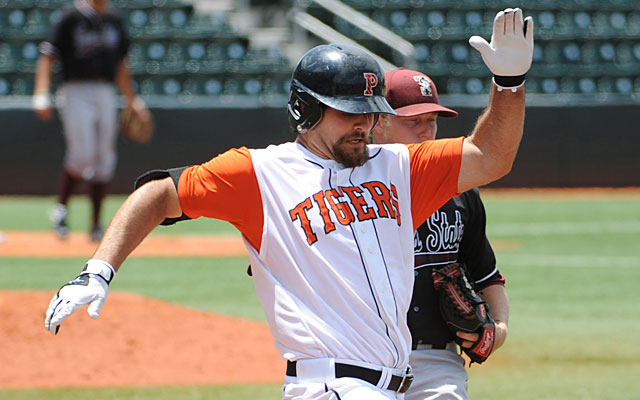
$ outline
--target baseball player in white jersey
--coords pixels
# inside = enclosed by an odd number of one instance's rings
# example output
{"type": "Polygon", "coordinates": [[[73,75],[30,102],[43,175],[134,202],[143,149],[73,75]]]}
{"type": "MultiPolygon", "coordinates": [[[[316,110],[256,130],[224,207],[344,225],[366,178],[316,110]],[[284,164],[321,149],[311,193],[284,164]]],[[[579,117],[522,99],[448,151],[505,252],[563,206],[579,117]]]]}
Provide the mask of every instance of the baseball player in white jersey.
{"type": "MultiPolygon", "coordinates": [[[[117,211],[93,257],[76,279],[63,286],[53,298],[46,313],[45,328],[55,334],[66,317],[88,303],[88,314],[96,319],[107,295],[108,285],[128,255],[158,225],[204,216],[229,221],[241,231],[250,256],[256,290],[280,355],[287,361],[290,378],[283,388],[283,399],[344,400],[401,399],[412,381],[408,363],[412,343],[406,320],[413,282],[413,229],[455,194],[502,177],[511,168],[524,128],[524,89],[504,90],[494,85],[489,106],[470,137],[440,140],[411,145],[368,145],[368,136],[380,113],[394,113],[384,98],[384,74],[374,58],[364,50],[347,45],[322,45],[307,51],[294,70],[288,108],[291,125],[298,135],[295,141],[254,151],[244,148],[230,150],[201,165],[149,173],[139,179],[138,188],[117,211]]],[[[524,75],[530,66],[533,43],[531,33],[523,35],[520,11],[500,15],[510,21],[499,35],[510,43],[503,48],[494,40],[484,53],[490,69],[498,59],[500,68],[509,60],[512,67],[498,70],[506,76],[524,75]]]]}

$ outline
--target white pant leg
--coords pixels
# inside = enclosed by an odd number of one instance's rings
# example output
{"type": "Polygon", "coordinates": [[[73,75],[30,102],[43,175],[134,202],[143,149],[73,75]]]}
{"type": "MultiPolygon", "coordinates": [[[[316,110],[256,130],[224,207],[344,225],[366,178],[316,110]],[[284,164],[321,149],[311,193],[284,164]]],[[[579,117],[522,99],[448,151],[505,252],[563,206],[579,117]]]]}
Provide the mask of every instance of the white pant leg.
{"type": "Polygon", "coordinates": [[[311,382],[299,383],[289,383],[284,385],[283,390],[283,400],[401,400],[404,396],[391,391],[381,389],[357,378],[340,378],[331,381],[320,383],[311,382]]]}
{"type": "Polygon", "coordinates": [[[95,108],[92,103],[92,99],[87,95],[80,84],[72,83],[63,83],[57,92],[56,101],[62,124],[62,129],[66,145],[64,164],[65,169],[75,177],[87,180],[95,177],[94,161],[96,149],[95,122],[95,108]]]}
{"type": "Polygon", "coordinates": [[[97,138],[97,150],[95,166],[95,181],[104,183],[108,182],[112,179],[115,172],[117,160],[117,137],[118,133],[116,99],[114,88],[111,84],[103,83],[97,89],[98,94],[96,106],[98,111],[97,116],[96,132],[97,138]]]}
{"type": "Polygon", "coordinates": [[[445,349],[441,350],[437,349],[425,349],[421,350],[413,350],[410,356],[410,363],[414,376],[414,380],[411,386],[405,395],[405,400],[468,400],[467,388],[468,376],[464,366],[464,359],[454,351],[445,349]]]}
{"type": "Polygon", "coordinates": [[[63,127],[63,132],[66,143],[66,150],[64,163],[65,169],[73,175],[86,180],[102,182],[110,181],[115,171],[116,160],[117,122],[116,100],[113,86],[105,82],[68,82],[61,85],[57,95],[57,104],[63,127]]]}
{"type": "MultiPolygon", "coordinates": [[[[322,358],[320,359],[313,359],[297,360],[297,377],[286,377],[283,389],[283,400],[400,400],[404,398],[402,395],[390,390],[383,389],[363,380],[351,377],[335,378],[335,358],[322,358]]],[[[387,373],[390,380],[391,374],[396,374],[401,371],[387,369],[383,369],[383,376],[387,373]]],[[[386,388],[386,383],[380,385],[386,388]]]]}

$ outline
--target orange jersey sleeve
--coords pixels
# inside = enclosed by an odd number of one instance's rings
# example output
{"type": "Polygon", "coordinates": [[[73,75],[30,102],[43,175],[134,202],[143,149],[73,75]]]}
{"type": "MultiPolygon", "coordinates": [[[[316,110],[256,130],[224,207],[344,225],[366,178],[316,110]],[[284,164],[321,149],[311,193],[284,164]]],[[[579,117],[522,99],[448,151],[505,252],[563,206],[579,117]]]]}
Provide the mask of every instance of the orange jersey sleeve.
{"type": "Polygon", "coordinates": [[[458,179],[461,165],[463,137],[451,139],[441,139],[423,142],[418,144],[411,144],[407,145],[410,155],[410,164],[411,204],[414,229],[416,229],[447,201],[458,194],[457,189],[458,179]]]}
{"type": "Polygon", "coordinates": [[[239,149],[232,149],[218,156],[203,164],[188,168],[181,174],[178,185],[178,193],[180,204],[184,213],[191,218],[206,217],[228,221],[240,230],[249,243],[256,249],[260,249],[264,220],[261,196],[250,153],[246,146],[239,149]]]}

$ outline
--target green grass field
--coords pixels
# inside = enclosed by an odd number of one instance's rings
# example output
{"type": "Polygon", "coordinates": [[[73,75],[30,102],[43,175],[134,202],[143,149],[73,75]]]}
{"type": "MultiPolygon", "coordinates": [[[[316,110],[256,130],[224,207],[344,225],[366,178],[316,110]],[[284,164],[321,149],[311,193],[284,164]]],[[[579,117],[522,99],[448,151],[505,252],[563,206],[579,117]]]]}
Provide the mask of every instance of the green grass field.
{"type": "MultiPolygon", "coordinates": [[[[640,190],[622,195],[572,195],[567,199],[534,191],[529,196],[482,192],[488,215],[488,236],[496,243],[499,266],[506,278],[511,310],[509,337],[506,344],[483,365],[470,368],[470,395],[473,400],[506,399],[533,400],[551,399],[556,400],[578,399],[619,400],[640,399],[640,341],[636,337],[640,331],[640,253],[637,247],[640,237],[640,190]]],[[[165,259],[131,258],[112,285],[112,290],[135,292],[194,307],[264,321],[251,281],[245,274],[247,260],[243,258],[208,259],[196,258],[165,259]]],[[[280,383],[264,385],[212,386],[146,388],[0,390],[0,398],[9,400],[116,399],[164,400],[175,399],[218,399],[223,400],[256,399],[275,400],[280,398],[280,383]]],[[[31,259],[3,257],[0,244],[0,289],[42,289],[52,291],[78,271],[85,259],[31,259]]],[[[0,230],[48,230],[46,215],[52,198],[0,197],[0,230]]],[[[158,229],[164,233],[187,234],[210,232],[230,233],[234,230],[228,224],[198,220],[179,224],[175,227],[158,229]]],[[[89,208],[81,199],[72,204],[71,225],[83,232],[89,208]]],[[[107,219],[122,201],[122,197],[112,197],[107,207],[107,219]]],[[[10,360],[3,360],[0,352],[3,368],[10,364],[10,360]]]]}

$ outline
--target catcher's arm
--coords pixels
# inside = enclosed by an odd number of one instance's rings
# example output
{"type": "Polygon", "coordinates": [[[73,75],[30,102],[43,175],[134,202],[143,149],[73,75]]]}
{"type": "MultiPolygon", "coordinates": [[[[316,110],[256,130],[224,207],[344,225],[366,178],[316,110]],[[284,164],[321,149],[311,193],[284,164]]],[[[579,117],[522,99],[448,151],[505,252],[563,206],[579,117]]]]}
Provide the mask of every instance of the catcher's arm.
{"type": "MultiPolygon", "coordinates": [[[[495,324],[495,340],[492,352],[493,353],[506,342],[507,335],[509,312],[509,303],[505,288],[500,284],[496,284],[488,287],[480,291],[479,294],[489,305],[491,314],[494,318],[495,324]]],[[[459,331],[455,334],[463,340],[461,346],[467,348],[472,348],[470,347],[479,340],[479,333],[470,333],[459,331]]]]}

